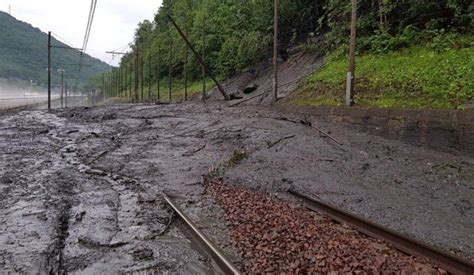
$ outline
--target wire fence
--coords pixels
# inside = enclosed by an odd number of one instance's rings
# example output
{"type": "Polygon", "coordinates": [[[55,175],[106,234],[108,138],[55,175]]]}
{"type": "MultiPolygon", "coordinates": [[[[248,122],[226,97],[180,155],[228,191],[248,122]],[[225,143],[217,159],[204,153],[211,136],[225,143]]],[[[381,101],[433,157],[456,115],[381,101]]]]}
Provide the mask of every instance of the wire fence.
{"type": "MultiPolygon", "coordinates": [[[[49,97],[45,96],[36,96],[28,97],[24,97],[23,97],[0,98],[0,110],[8,110],[23,107],[38,105],[43,103],[47,103],[49,97]]],[[[59,97],[55,96],[57,97],[51,97],[55,99],[59,97]]]]}

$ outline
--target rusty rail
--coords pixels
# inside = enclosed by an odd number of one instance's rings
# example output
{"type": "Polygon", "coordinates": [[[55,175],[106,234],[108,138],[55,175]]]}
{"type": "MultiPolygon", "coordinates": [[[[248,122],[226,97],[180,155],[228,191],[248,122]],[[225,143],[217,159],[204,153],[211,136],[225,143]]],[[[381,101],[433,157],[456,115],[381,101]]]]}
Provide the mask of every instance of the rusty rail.
{"type": "Polygon", "coordinates": [[[468,260],[458,256],[438,249],[407,236],[403,235],[388,228],[377,224],[325,203],[290,188],[289,193],[304,202],[307,207],[311,210],[323,213],[335,220],[342,223],[346,223],[352,225],[360,232],[372,237],[384,240],[390,243],[396,248],[410,255],[422,257],[429,259],[435,264],[454,274],[474,274],[474,264],[468,260]]]}
{"type": "Polygon", "coordinates": [[[175,205],[168,195],[164,194],[163,196],[165,200],[184,222],[186,226],[190,228],[192,232],[191,232],[197,239],[202,245],[205,250],[210,254],[212,258],[225,274],[241,274],[238,269],[234,266],[212,242],[208,237],[206,237],[204,233],[200,231],[194,223],[175,205]]]}

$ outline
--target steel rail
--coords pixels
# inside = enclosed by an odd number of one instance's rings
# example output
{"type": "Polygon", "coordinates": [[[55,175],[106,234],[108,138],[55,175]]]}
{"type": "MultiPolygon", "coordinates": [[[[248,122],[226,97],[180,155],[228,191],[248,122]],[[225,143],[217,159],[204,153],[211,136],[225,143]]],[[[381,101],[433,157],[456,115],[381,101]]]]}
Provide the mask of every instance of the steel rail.
{"type": "Polygon", "coordinates": [[[354,215],[346,211],[342,210],[297,191],[291,188],[288,193],[303,201],[308,209],[326,214],[333,219],[339,222],[349,224],[353,226],[362,233],[375,238],[384,240],[390,243],[396,248],[410,255],[422,257],[429,259],[435,264],[454,274],[474,274],[474,263],[459,256],[441,250],[407,236],[403,235],[388,228],[375,223],[363,218],[354,215]]]}
{"type": "Polygon", "coordinates": [[[200,231],[194,223],[175,205],[168,195],[164,194],[163,196],[165,200],[178,215],[192,231],[192,232],[198,239],[201,242],[206,246],[205,248],[207,252],[209,252],[214,260],[217,264],[222,270],[226,274],[241,274],[240,272],[207,237],[205,235],[202,231],[200,231]]]}

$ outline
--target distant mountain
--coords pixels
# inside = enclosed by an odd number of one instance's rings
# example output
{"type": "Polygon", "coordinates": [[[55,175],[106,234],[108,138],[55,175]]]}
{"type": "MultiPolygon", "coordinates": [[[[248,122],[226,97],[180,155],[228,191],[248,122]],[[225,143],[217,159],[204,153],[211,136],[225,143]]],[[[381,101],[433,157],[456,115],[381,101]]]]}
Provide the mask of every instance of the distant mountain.
{"type": "MultiPolygon", "coordinates": [[[[0,78],[17,79],[28,81],[32,80],[42,85],[47,84],[47,45],[48,35],[40,30],[27,23],[18,20],[6,13],[0,11],[0,78]]],[[[53,84],[60,84],[60,76],[57,70],[62,69],[66,70],[65,79],[70,85],[74,85],[77,75],[78,67],[70,64],[79,64],[80,52],[76,50],[69,50],[53,48],[52,51],[53,84]]],[[[109,65],[95,58],[85,55],[83,63],[87,65],[82,68],[79,80],[79,85],[84,85],[92,77],[110,69],[109,65]]],[[[67,46],[53,38],[52,43],[55,46],[67,46]]]]}

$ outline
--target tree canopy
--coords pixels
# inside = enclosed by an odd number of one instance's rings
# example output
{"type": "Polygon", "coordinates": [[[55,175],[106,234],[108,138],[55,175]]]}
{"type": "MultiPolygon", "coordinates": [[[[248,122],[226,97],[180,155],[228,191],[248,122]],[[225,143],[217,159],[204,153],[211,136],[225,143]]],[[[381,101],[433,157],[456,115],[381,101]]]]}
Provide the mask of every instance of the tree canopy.
{"type": "MultiPolygon", "coordinates": [[[[207,65],[219,76],[226,77],[244,71],[253,65],[270,57],[273,32],[273,0],[227,0],[223,1],[211,0],[165,0],[155,16],[152,22],[145,20],[138,25],[131,53],[122,58],[122,66],[129,66],[137,54],[147,62],[151,60],[151,67],[155,70],[160,59],[162,65],[159,71],[162,76],[169,74],[168,63],[172,64],[172,75],[180,79],[183,74],[186,45],[169,21],[168,16],[172,16],[198,51],[205,53],[207,65]]],[[[425,36],[434,36],[442,32],[472,32],[474,25],[474,4],[468,0],[359,0],[358,34],[358,51],[387,51],[404,46],[425,36]]],[[[320,1],[298,0],[281,0],[280,20],[280,43],[282,48],[286,48],[310,37],[320,37],[320,48],[327,52],[347,44],[349,32],[350,0],[324,0],[320,1]]],[[[189,76],[197,78],[200,74],[200,67],[194,58],[190,58],[187,67],[189,76]]]]}

